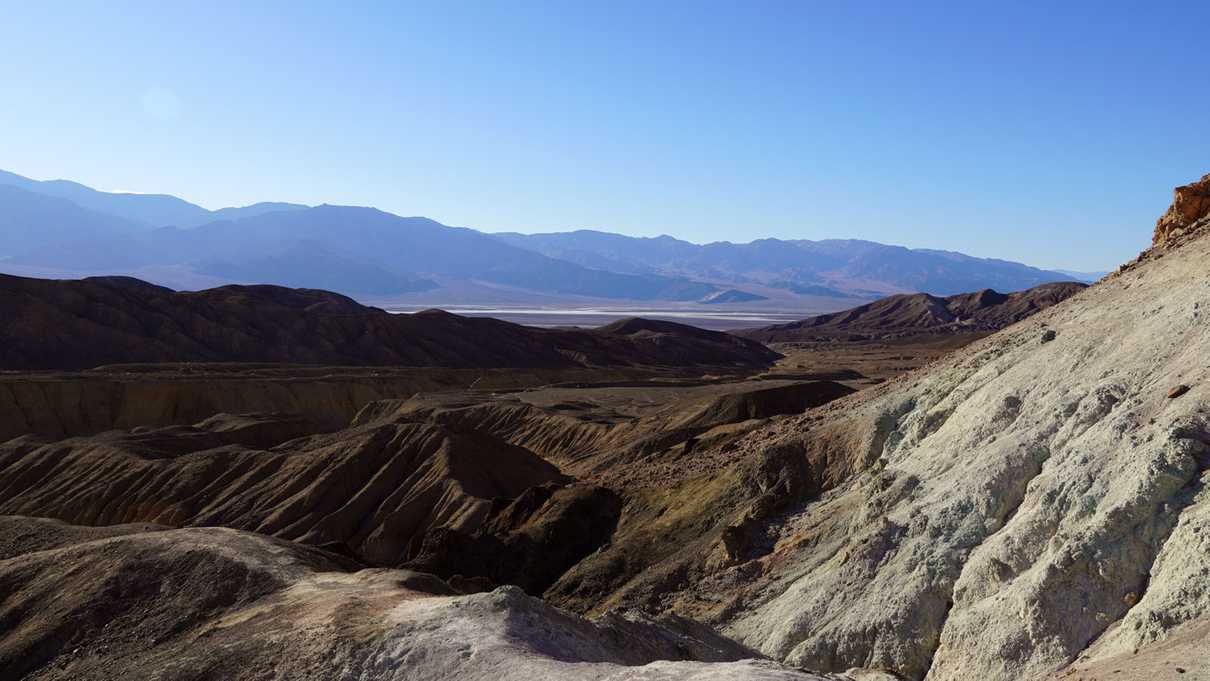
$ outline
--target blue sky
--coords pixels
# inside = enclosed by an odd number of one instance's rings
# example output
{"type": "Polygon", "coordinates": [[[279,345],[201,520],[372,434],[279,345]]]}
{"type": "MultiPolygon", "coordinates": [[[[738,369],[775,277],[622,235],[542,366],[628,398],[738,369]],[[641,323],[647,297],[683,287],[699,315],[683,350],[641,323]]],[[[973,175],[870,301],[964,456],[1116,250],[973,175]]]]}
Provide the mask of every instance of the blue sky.
{"type": "Polygon", "coordinates": [[[42,179],[64,177],[105,189],[173,193],[211,208],[270,200],[359,204],[486,230],[547,231],[592,228],[638,235],[670,234],[693,241],[851,237],[1078,269],[1105,269],[1138,254],[1175,186],[1210,172],[1210,68],[1204,32],[1210,21],[1210,4],[987,2],[610,2],[336,3],[4,3],[0,168],[42,179]]]}

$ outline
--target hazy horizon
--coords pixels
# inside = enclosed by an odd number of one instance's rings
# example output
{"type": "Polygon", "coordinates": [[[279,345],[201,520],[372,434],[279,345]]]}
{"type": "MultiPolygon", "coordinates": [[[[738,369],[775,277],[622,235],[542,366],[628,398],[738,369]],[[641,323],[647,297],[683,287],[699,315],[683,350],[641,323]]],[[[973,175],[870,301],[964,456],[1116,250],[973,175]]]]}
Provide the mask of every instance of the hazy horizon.
{"type": "MultiPolygon", "coordinates": [[[[748,238],[737,238],[702,241],[667,233],[648,235],[636,235],[604,228],[588,227],[573,227],[538,231],[498,230],[472,225],[455,225],[435,216],[403,213],[386,210],[377,205],[335,204],[320,202],[298,202],[311,207],[326,205],[359,208],[372,208],[403,217],[416,217],[430,219],[445,226],[473,229],[488,234],[499,234],[516,233],[526,235],[546,235],[582,231],[603,233],[649,239],[670,238],[696,245],[727,244],[747,244],[774,237],[755,235],[748,238]]],[[[36,181],[65,181],[80,184],[95,190],[108,193],[141,196],[170,196],[183,199],[210,211],[251,206],[260,203],[275,203],[280,201],[270,198],[239,205],[207,204],[195,202],[176,192],[147,192],[99,187],[68,177],[37,177],[8,168],[0,168],[0,172],[6,171],[36,181]]],[[[824,236],[812,239],[789,237],[779,237],[786,240],[831,241],[868,241],[885,245],[902,247],[914,250],[931,250],[952,252],[979,257],[1007,259],[1000,256],[965,253],[942,245],[910,246],[906,244],[882,242],[851,236],[824,236]]],[[[1090,274],[1112,270],[1117,263],[1108,267],[1085,270],[1061,266],[1049,266],[1023,261],[1026,265],[1067,273],[1090,274]]]]}
{"type": "Polygon", "coordinates": [[[857,238],[1077,270],[1107,270],[1139,253],[1172,187],[1201,177],[1210,141],[1192,133],[1210,93],[1186,82],[1201,57],[1199,32],[1210,17],[1207,6],[1184,7],[1179,18],[1148,9],[1073,3],[1048,8],[1043,21],[1034,9],[993,4],[908,3],[861,6],[778,2],[706,7],[691,3],[568,5],[553,3],[369,3],[342,9],[292,3],[234,5],[79,2],[13,5],[0,31],[8,50],[7,102],[0,125],[22,133],[7,140],[0,165],[36,179],[65,177],[100,189],[171,194],[209,208],[275,201],[364,205],[485,230],[542,233],[588,228],[636,236],[667,234],[696,243],[766,237],[790,239],[857,238]]]}

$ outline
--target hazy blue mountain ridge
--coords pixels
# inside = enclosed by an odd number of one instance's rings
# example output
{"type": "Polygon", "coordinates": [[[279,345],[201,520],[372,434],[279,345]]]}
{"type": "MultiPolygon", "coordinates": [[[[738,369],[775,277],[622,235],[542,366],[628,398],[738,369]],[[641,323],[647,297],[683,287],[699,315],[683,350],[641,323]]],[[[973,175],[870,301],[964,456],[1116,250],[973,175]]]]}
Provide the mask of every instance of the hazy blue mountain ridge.
{"type": "Polygon", "coordinates": [[[774,297],[876,298],[889,293],[918,291],[940,295],[990,288],[1010,292],[1072,277],[1004,260],[977,258],[949,251],[906,248],[853,239],[807,240],[760,239],[747,243],[718,242],[700,245],[668,236],[641,238],[591,230],[546,234],[489,234],[466,228],[450,227],[424,217],[401,217],[374,208],[327,205],[313,207],[269,202],[211,211],[173,196],[103,192],[69,181],[37,181],[0,170],[0,258],[26,269],[85,275],[107,274],[182,273],[212,281],[326,288],[348,294],[387,296],[432,291],[451,286],[486,286],[548,295],[650,301],[750,303],[774,297]]]}
{"type": "Polygon", "coordinates": [[[984,288],[1009,291],[1022,290],[1045,283],[1071,279],[1065,274],[998,259],[978,258],[950,251],[914,249],[855,239],[802,240],[760,239],[747,243],[716,242],[700,245],[667,237],[641,238],[583,230],[572,232],[526,235],[509,232],[495,235],[506,242],[544,254],[582,263],[617,263],[631,270],[768,286],[813,295],[837,295],[844,292],[860,295],[910,291],[947,295],[984,288]]]}
{"type": "MultiPolygon", "coordinates": [[[[447,227],[427,218],[397,216],[372,208],[323,205],[317,207],[264,213],[235,220],[222,220],[191,228],[130,229],[110,236],[95,229],[81,230],[79,239],[51,247],[27,249],[10,258],[16,264],[87,273],[123,273],[149,267],[185,265],[195,272],[222,280],[269,283],[300,287],[319,287],[358,294],[387,295],[429,290],[439,286],[432,278],[477,281],[569,295],[646,300],[697,300],[717,290],[715,286],[672,277],[627,274],[592,269],[518,248],[471,229],[447,227]]],[[[26,222],[37,223],[41,218],[29,215],[26,222]]]]}
{"type": "Polygon", "coordinates": [[[0,184],[0,257],[15,255],[85,240],[109,241],[120,240],[139,232],[142,228],[137,224],[121,218],[87,209],[69,200],[32,192],[13,186],[0,184]]]}
{"type": "Polygon", "coordinates": [[[84,208],[122,218],[147,228],[169,226],[188,227],[197,226],[218,219],[230,219],[268,212],[306,208],[302,205],[276,202],[263,202],[249,206],[211,211],[172,195],[103,192],[69,180],[37,181],[0,169],[0,185],[17,187],[26,191],[68,200],[84,208]]]}

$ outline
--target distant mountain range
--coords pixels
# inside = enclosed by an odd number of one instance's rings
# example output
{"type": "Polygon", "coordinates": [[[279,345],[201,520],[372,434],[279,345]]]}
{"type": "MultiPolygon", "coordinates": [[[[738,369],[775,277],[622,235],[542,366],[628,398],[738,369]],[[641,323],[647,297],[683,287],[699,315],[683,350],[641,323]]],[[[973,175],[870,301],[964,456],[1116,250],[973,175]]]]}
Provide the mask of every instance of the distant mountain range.
{"type": "Polygon", "coordinates": [[[213,211],[169,195],[102,192],[72,181],[62,180],[37,181],[9,172],[0,170],[0,185],[14,187],[38,194],[67,200],[83,208],[127,220],[135,227],[150,228],[166,226],[191,227],[222,219],[237,219],[277,211],[306,209],[306,205],[275,202],[265,202],[243,207],[229,208],[213,211]]]}
{"type": "Polygon", "coordinates": [[[1047,271],[1004,260],[977,258],[950,251],[906,248],[859,240],[833,239],[820,241],[761,239],[746,243],[718,242],[700,245],[669,237],[639,238],[588,230],[534,235],[503,233],[495,235],[509,243],[581,265],[622,272],[681,276],[701,280],[780,289],[804,295],[844,297],[875,297],[914,290],[943,296],[987,287],[1011,291],[1073,278],[1058,271],[1047,271]]]}
{"type": "Polygon", "coordinates": [[[783,306],[789,301],[813,301],[817,309],[836,309],[892,293],[920,291],[940,295],[985,288],[1013,291],[1074,277],[1002,260],[976,258],[953,252],[905,248],[858,240],[792,241],[764,239],[742,244],[724,242],[700,245],[668,237],[642,238],[592,231],[529,235],[512,233],[494,234],[446,226],[424,217],[401,217],[371,208],[267,202],[211,211],[173,196],[103,192],[65,180],[37,181],[0,170],[0,271],[46,276],[135,275],[174,288],[195,288],[232,283],[261,283],[325,289],[378,300],[450,299],[454,296],[504,292],[514,300],[634,301],[783,306]]]}

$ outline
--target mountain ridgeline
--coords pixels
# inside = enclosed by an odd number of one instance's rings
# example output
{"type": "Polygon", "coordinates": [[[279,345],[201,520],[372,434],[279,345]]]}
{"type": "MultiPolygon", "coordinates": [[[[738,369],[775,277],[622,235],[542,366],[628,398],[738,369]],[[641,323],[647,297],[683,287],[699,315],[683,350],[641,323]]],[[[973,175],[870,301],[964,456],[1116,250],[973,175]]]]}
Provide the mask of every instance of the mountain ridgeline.
{"type": "Polygon", "coordinates": [[[467,318],[436,310],[409,315],[392,314],[325,291],[264,286],[231,286],[182,294],[134,279],[115,277],[67,281],[41,280],[0,275],[0,316],[7,321],[0,329],[0,369],[83,369],[110,364],[181,362],[226,362],[474,368],[479,367],[556,367],[617,366],[761,368],[779,356],[758,342],[669,322],[628,320],[594,330],[543,330],[485,318],[467,318]]]}
{"type": "Polygon", "coordinates": [[[898,247],[855,239],[801,240],[760,239],[749,243],[718,242],[700,245],[668,237],[639,238],[587,230],[573,232],[529,235],[509,233],[495,235],[512,244],[583,265],[623,272],[655,274],[734,282],[739,285],[757,286],[810,295],[837,297],[878,297],[892,292],[919,291],[940,296],[987,288],[1015,291],[1050,282],[1071,280],[1070,275],[997,259],[976,258],[956,252],[898,247]]]}
{"type": "Polygon", "coordinates": [[[939,296],[987,288],[1014,291],[1071,277],[1011,262],[974,258],[956,253],[905,248],[853,240],[801,241],[759,240],[744,244],[718,243],[699,245],[666,237],[643,239],[592,231],[537,235],[495,234],[447,226],[424,217],[402,217],[371,208],[267,202],[212,211],[172,196],[101,192],[67,180],[37,181],[0,171],[0,271],[37,277],[133,276],[177,289],[198,289],[233,283],[263,283],[302,288],[321,288],[373,299],[476,301],[492,299],[565,304],[615,300],[733,305],[778,304],[812,301],[813,309],[835,309],[894,293],[922,291],[939,296]]]}
{"type": "Polygon", "coordinates": [[[768,343],[825,340],[866,340],[896,338],[930,334],[985,333],[1002,329],[1064,300],[1086,288],[1086,284],[1071,282],[1042,285],[1028,290],[1005,294],[990,289],[941,298],[927,294],[894,295],[849,310],[817,316],[794,322],[732,332],[737,335],[768,343]]]}
{"type": "Polygon", "coordinates": [[[174,196],[158,194],[142,194],[99,191],[81,184],[66,180],[35,181],[13,173],[0,170],[0,185],[17,188],[32,193],[62,199],[94,212],[122,219],[135,229],[147,229],[164,226],[191,227],[222,219],[235,219],[270,212],[305,209],[306,205],[278,202],[264,202],[242,207],[227,208],[212,211],[174,196]]]}

